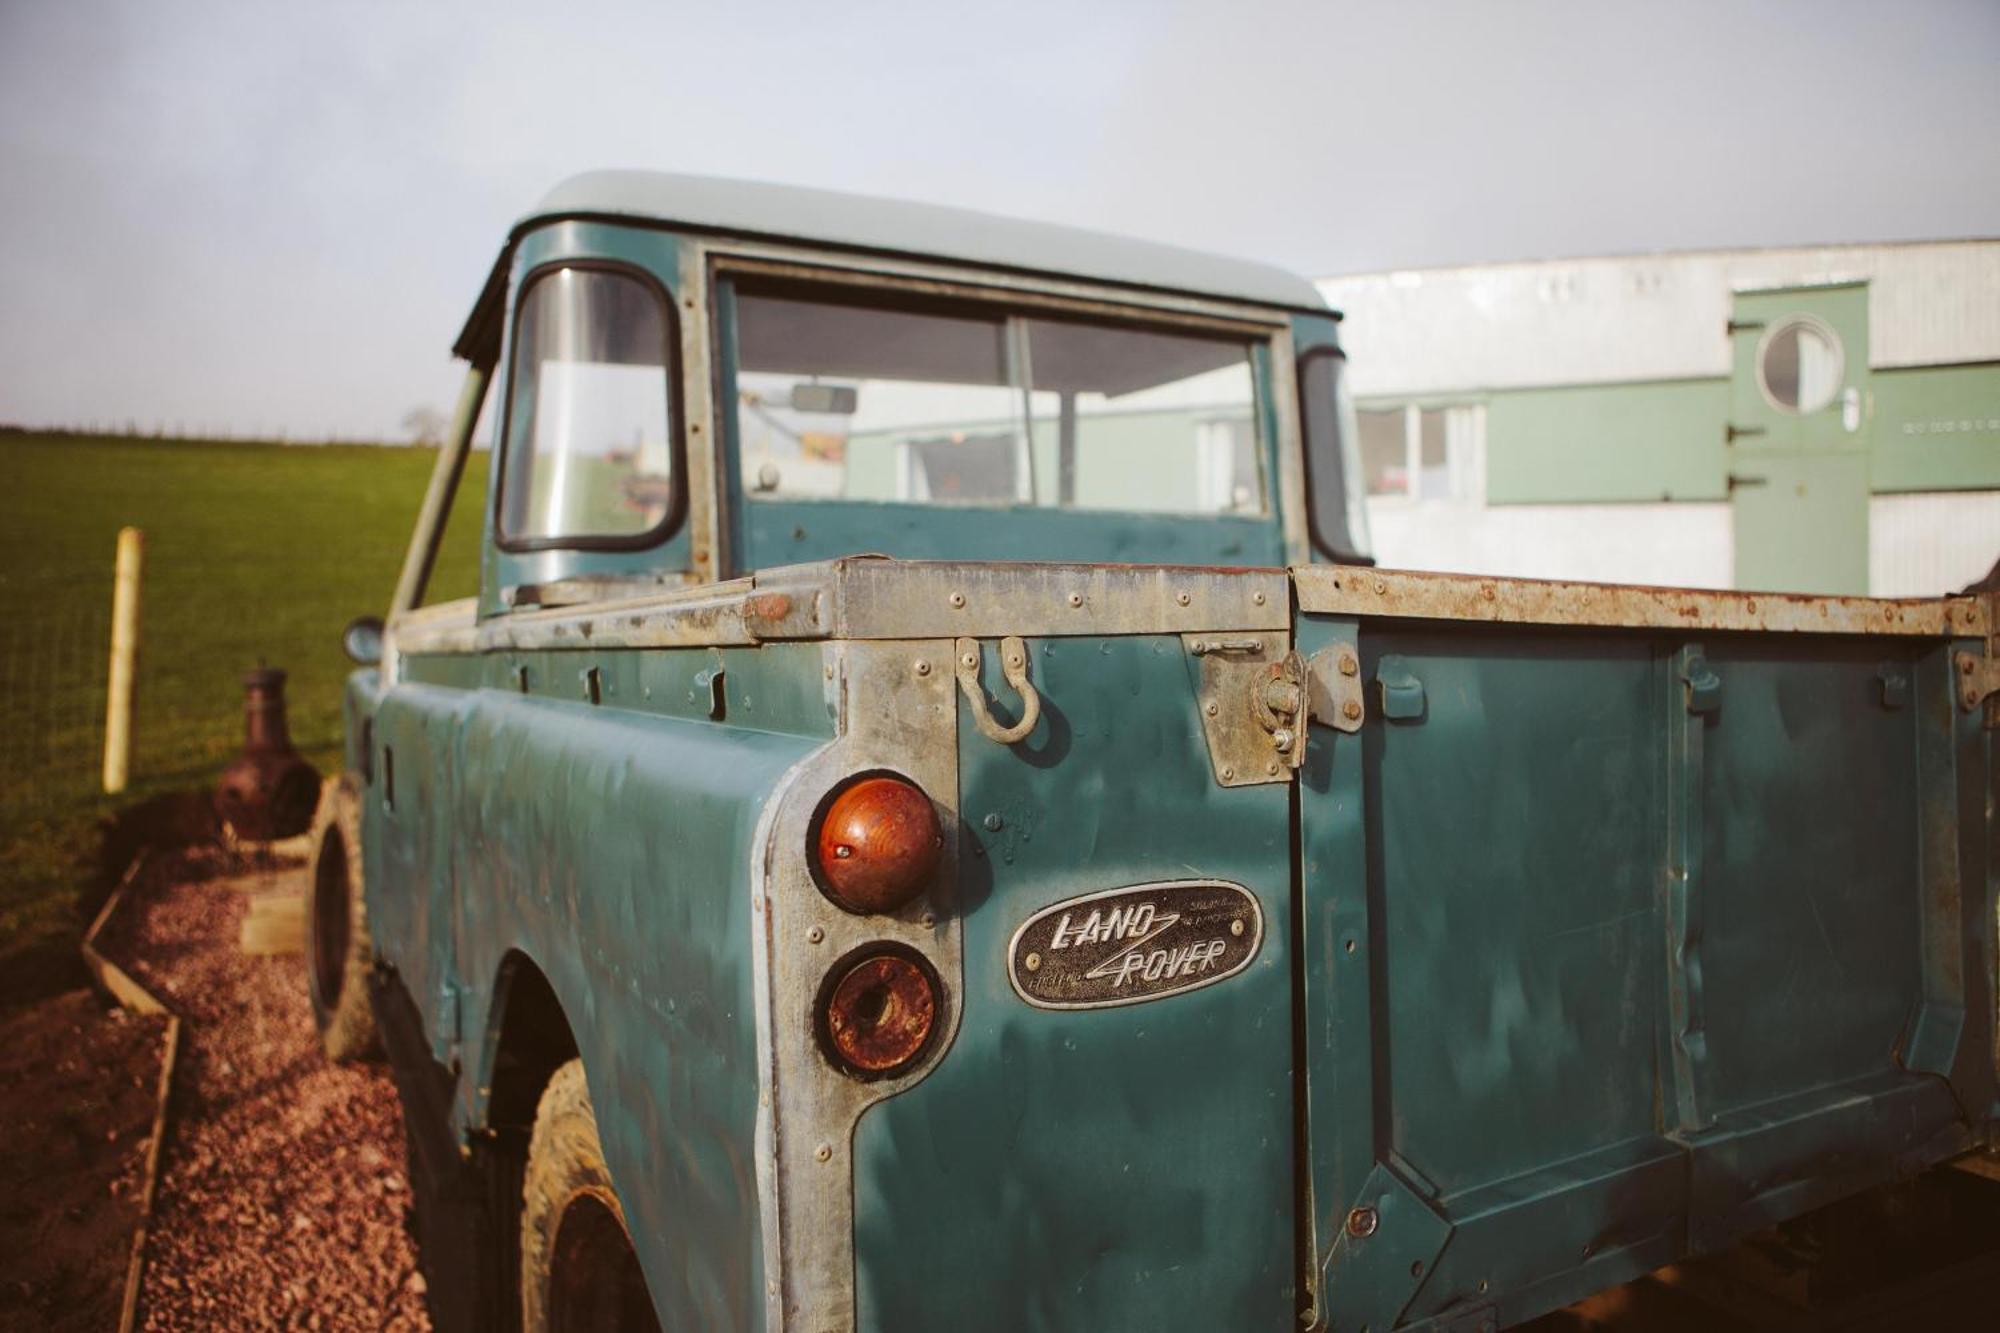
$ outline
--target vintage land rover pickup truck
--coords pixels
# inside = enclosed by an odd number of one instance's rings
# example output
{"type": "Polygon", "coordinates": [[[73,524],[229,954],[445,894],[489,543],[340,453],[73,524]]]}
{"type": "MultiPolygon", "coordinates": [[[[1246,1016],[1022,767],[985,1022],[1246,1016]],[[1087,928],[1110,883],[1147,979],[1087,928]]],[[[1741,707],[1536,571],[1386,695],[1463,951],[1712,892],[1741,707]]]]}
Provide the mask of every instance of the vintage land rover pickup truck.
{"type": "MultiPolygon", "coordinates": [[[[384,1047],[396,1070],[421,1190],[419,1230],[441,1322],[485,1329],[1495,1329],[1987,1145],[1995,1115],[1995,604],[1984,596],[1912,602],[1536,583],[1371,568],[1335,315],[1306,280],[1252,264],[954,211],[716,180],[607,172],[565,182],[514,228],[455,348],[471,370],[386,619],[352,630],[345,775],[321,814],[307,952],[314,1009],[336,1058],[384,1047]],[[424,585],[493,377],[497,419],[478,597],[426,606],[424,585]]],[[[1751,425],[1776,438],[1799,422],[1774,405],[1751,425]]]]}

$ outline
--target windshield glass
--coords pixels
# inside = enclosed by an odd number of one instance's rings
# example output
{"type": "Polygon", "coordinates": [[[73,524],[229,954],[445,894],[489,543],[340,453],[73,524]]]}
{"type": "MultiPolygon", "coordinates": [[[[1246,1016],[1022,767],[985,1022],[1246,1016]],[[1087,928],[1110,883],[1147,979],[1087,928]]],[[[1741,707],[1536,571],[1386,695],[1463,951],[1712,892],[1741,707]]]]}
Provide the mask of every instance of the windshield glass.
{"type": "Polygon", "coordinates": [[[1245,337],[1055,318],[962,304],[889,303],[880,296],[797,288],[760,289],[744,284],[736,291],[736,424],[742,487],[751,500],[839,500],[1259,516],[1268,511],[1252,343],[1245,337]]]}

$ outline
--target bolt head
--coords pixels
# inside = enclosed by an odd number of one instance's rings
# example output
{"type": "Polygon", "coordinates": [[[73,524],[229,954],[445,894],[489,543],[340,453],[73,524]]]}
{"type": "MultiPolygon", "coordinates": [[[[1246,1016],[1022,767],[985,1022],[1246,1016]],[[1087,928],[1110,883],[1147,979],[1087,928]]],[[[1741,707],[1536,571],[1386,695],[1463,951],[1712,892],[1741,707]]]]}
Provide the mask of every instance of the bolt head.
{"type": "Polygon", "coordinates": [[[1339,661],[1339,670],[1343,675],[1352,677],[1358,675],[1358,662],[1352,655],[1343,655],[1339,661]]]}
{"type": "Polygon", "coordinates": [[[1362,716],[1363,711],[1362,706],[1358,701],[1350,699],[1343,704],[1342,713],[1345,718],[1351,721],[1358,721],[1362,716]]]}
{"type": "Polygon", "coordinates": [[[932,671],[932,665],[928,660],[920,659],[913,664],[914,673],[919,677],[928,677],[932,671]]]}
{"type": "Polygon", "coordinates": [[[832,1156],[832,1150],[829,1144],[821,1143],[814,1150],[815,1159],[822,1163],[830,1161],[832,1156]]]}
{"type": "Polygon", "coordinates": [[[1037,952],[1031,952],[1023,959],[1023,967],[1030,972],[1038,971],[1042,964],[1041,955],[1037,952]]]}
{"type": "Polygon", "coordinates": [[[825,933],[822,927],[815,925],[808,929],[807,934],[808,941],[814,944],[824,941],[825,933]]]}
{"type": "Polygon", "coordinates": [[[1379,1225],[1379,1216],[1374,1206],[1362,1205],[1350,1210],[1346,1220],[1346,1229],[1349,1235],[1356,1238],[1367,1238],[1375,1233],[1379,1225]]]}
{"type": "Polygon", "coordinates": [[[1083,598],[1081,594],[1077,593],[1071,593],[1068,597],[1068,604],[1073,608],[1080,608],[1083,604],[1083,598]]]}
{"type": "Polygon", "coordinates": [[[963,593],[959,592],[954,592],[949,595],[948,601],[951,607],[955,609],[962,609],[966,604],[966,599],[963,593]]]}
{"type": "Polygon", "coordinates": [[[1222,770],[1222,777],[1226,782],[1234,779],[1236,775],[1233,766],[1225,766],[1222,770]]]}
{"type": "Polygon", "coordinates": [[[1191,602],[1191,595],[1184,591],[1177,594],[1176,600],[1179,605],[1183,607],[1189,606],[1191,602]]]}
{"type": "Polygon", "coordinates": [[[1242,918],[1236,918],[1231,921],[1230,926],[1230,932],[1232,936],[1241,937],[1245,932],[1245,924],[1242,918]]]}
{"type": "Polygon", "coordinates": [[[1218,715],[1219,709],[1217,702],[1211,700],[1205,704],[1205,711],[1208,716],[1213,717],[1218,715]]]}
{"type": "Polygon", "coordinates": [[[1253,604],[1261,606],[1266,604],[1267,598],[1265,593],[1260,591],[1253,593],[1252,599],[1253,604]]]}

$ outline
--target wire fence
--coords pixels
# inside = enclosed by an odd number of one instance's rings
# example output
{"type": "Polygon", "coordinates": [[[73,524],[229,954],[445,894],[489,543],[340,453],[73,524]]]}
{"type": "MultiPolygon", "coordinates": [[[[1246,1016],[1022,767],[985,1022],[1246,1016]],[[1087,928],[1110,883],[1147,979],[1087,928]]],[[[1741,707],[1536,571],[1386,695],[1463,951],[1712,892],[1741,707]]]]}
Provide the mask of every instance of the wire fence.
{"type": "Polygon", "coordinates": [[[19,813],[65,803],[98,790],[101,782],[109,647],[112,581],[107,570],[102,574],[36,578],[33,601],[9,598],[7,633],[0,635],[0,699],[6,700],[7,716],[0,728],[0,813],[19,813]]]}

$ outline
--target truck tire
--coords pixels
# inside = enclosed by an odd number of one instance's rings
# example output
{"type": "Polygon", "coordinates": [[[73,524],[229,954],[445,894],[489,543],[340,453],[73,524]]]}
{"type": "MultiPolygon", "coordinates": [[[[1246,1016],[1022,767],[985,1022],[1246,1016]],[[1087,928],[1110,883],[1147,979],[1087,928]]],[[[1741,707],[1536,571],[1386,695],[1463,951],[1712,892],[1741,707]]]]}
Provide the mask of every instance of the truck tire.
{"type": "Polygon", "coordinates": [[[522,1333],[611,1333],[660,1329],[629,1233],[622,1206],[611,1183],[581,1061],[573,1058],[557,1070],[541,1096],[532,1132],[524,1180],[521,1226],[522,1333]]]}
{"type": "Polygon", "coordinates": [[[360,833],[359,795],[346,777],[327,783],[314,826],[305,921],[305,952],[312,1013],[328,1058],[338,1063],[374,1056],[380,1049],[369,993],[368,973],[373,961],[372,943],[367,929],[360,833]]]}

